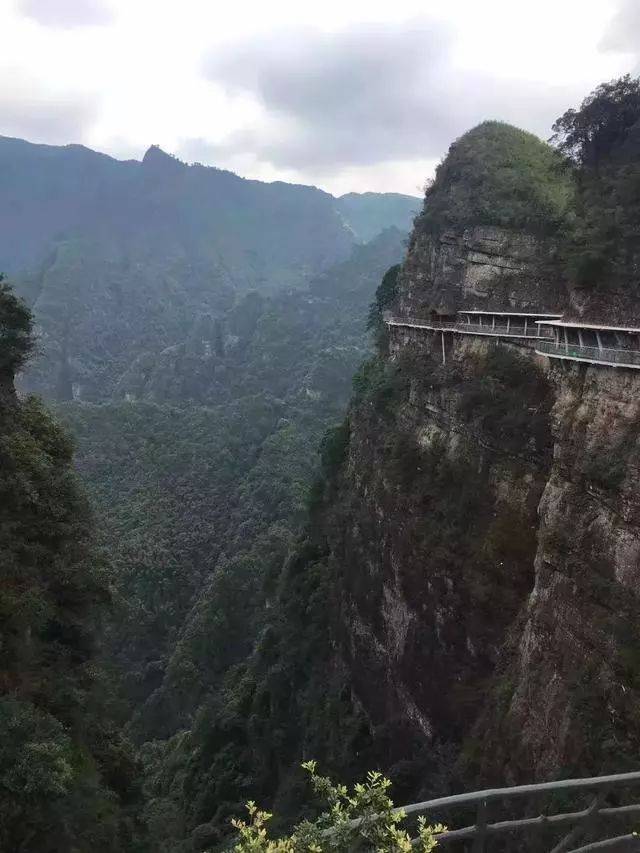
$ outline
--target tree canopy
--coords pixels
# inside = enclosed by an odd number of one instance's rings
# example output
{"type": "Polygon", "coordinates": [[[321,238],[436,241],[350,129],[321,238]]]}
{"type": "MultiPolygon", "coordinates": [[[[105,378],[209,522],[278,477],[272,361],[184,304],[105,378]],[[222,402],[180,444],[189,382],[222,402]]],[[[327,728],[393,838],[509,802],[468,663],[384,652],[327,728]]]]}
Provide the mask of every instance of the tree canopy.
{"type": "Polygon", "coordinates": [[[4,373],[7,377],[22,367],[30,354],[33,346],[33,324],[30,312],[26,305],[15,295],[2,274],[0,274],[0,373],[4,373]]]}
{"type": "Polygon", "coordinates": [[[577,165],[589,169],[597,169],[599,165],[610,160],[615,151],[626,144],[630,132],[640,117],[640,80],[627,74],[619,79],[601,84],[583,101],[579,109],[569,109],[554,123],[552,139],[560,151],[572,159],[577,165]]]}
{"type": "Polygon", "coordinates": [[[575,216],[566,251],[568,272],[575,283],[609,295],[610,305],[612,292],[637,297],[640,286],[638,263],[640,256],[640,80],[626,75],[620,79],[600,85],[583,102],[580,108],[568,110],[554,125],[556,146],[574,163],[577,190],[575,216]]]}
{"type": "MultiPolygon", "coordinates": [[[[72,445],[66,434],[37,400],[13,398],[12,403],[0,405],[0,552],[2,563],[0,590],[0,849],[36,853],[73,849],[81,853],[118,853],[135,833],[124,814],[135,800],[135,763],[130,749],[110,717],[112,686],[98,664],[97,627],[108,593],[106,578],[93,543],[93,527],[89,510],[72,468],[72,445]]],[[[31,315],[3,281],[0,291],[0,381],[12,388],[14,370],[28,357],[31,346],[31,315]]]]}

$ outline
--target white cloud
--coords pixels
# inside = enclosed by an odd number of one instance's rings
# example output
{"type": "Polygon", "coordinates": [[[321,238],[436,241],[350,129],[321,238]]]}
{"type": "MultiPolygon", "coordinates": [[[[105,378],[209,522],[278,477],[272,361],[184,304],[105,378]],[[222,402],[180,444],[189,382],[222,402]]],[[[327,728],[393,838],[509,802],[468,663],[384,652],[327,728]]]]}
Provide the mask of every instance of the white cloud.
{"type": "Polygon", "coordinates": [[[222,144],[212,147],[211,152],[230,157],[235,152],[248,152],[278,168],[310,169],[324,175],[349,167],[438,157],[455,137],[485,118],[498,118],[520,124],[545,136],[557,114],[583,92],[575,85],[550,86],[546,81],[501,79],[481,69],[457,69],[453,61],[454,40],[448,27],[439,22],[423,19],[392,25],[356,25],[330,34],[315,30],[285,31],[242,41],[214,51],[205,61],[205,72],[212,81],[222,84],[231,93],[251,94],[264,110],[253,123],[232,133],[222,144]]]}
{"type": "Polygon", "coordinates": [[[627,53],[635,57],[636,69],[640,60],[640,4],[635,0],[622,0],[619,8],[603,36],[600,46],[603,50],[607,51],[627,53]]]}
{"type": "Polygon", "coordinates": [[[596,84],[628,70],[629,53],[620,53],[621,30],[606,51],[599,48],[621,5],[613,0],[539,0],[532,5],[507,0],[337,0],[269,0],[238,0],[224,4],[203,0],[181,0],[180,4],[155,0],[11,0],[0,4],[3,55],[0,70],[0,134],[22,135],[50,142],[77,141],[118,156],[140,155],[152,142],[183,157],[233,169],[248,177],[313,183],[337,192],[371,188],[415,192],[455,136],[485,117],[506,119],[546,136],[557,115],[583,98],[596,84]],[[24,80],[22,101],[10,91],[19,70],[24,80]]]}
{"type": "Polygon", "coordinates": [[[43,25],[49,27],[70,28],[101,25],[111,23],[114,18],[113,9],[103,0],[19,0],[18,8],[21,13],[43,25]]]}
{"type": "Polygon", "coordinates": [[[0,66],[0,104],[1,130],[4,135],[27,138],[33,141],[60,144],[81,141],[86,129],[95,118],[97,107],[96,102],[85,94],[66,89],[57,89],[46,85],[23,69],[12,66],[0,66]]]}

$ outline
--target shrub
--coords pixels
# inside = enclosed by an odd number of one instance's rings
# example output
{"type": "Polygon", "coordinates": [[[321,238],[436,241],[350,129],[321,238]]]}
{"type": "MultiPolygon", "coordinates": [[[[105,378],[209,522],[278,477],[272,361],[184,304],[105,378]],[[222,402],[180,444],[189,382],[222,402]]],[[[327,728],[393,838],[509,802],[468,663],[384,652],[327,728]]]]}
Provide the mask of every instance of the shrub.
{"type": "Polygon", "coordinates": [[[321,442],[320,450],[322,470],[325,475],[330,476],[336,472],[341,466],[347,457],[350,439],[350,425],[347,418],[343,423],[326,431],[321,442]]]}
{"type": "MultiPolygon", "coordinates": [[[[248,803],[249,823],[234,819],[233,824],[238,831],[238,840],[234,848],[237,853],[291,853],[334,851],[346,851],[361,848],[378,851],[400,851],[408,853],[414,848],[408,832],[400,826],[406,817],[402,810],[396,810],[387,792],[391,783],[378,772],[368,772],[366,782],[356,784],[350,793],[346,786],[333,784],[329,778],[316,775],[316,762],[310,761],[301,766],[309,772],[314,792],[327,803],[328,809],[315,820],[305,820],[296,826],[291,835],[278,839],[268,838],[267,824],[272,815],[258,809],[253,802],[248,803]]],[[[428,826],[424,818],[419,818],[416,849],[427,853],[437,846],[437,835],[446,829],[441,825],[428,826]]]]}
{"type": "Polygon", "coordinates": [[[367,329],[373,332],[375,341],[379,352],[385,352],[387,347],[388,331],[384,321],[384,312],[390,310],[396,301],[398,294],[398,282],[401,266],[398,264],[390,268],[385,274],[375,293],[374,301],[370,304],[367,322],[367,329]]]}
{"type": "Polygon", "coordinates": [[[371,405],[375,412],[383,416],[389,415],[394,411],[394,406],[406,391],[408,387],[408,378],[402,374],[396,365],[387,363],[382,358],[373,358],[363,363],[353,379],[354,395],[354,400],[356,404],[367,402],[371,405]]]}

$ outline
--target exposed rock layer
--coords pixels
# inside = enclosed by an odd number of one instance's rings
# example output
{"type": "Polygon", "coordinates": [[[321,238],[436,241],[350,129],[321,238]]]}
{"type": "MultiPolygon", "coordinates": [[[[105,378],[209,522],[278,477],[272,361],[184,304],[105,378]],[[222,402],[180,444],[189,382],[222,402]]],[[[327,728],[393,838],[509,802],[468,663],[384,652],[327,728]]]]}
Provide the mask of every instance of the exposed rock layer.
{"type": "Polygon", "coordinates": [[[434,310],[448,313],[463,308],[506,310],[541,310],[542,306],[550,312],[563,310],[568,304],[567,286],[552,265],[554,246],[552,241],[540,241],[529,235],[512,232],[502,228],[478,226],[459,233],[448,231],[436,237],[417,228],[413,233],[401,280],[399,311],[407,315],[434,310]]]}

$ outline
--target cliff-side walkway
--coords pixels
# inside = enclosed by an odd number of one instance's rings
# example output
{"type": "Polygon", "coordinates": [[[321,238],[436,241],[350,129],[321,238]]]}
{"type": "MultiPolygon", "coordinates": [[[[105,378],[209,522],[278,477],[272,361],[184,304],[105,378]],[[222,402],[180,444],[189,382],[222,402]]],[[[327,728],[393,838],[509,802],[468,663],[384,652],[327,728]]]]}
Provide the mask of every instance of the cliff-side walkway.
{"type": "Polygon", "coordinates": [[[419,329],[441,333],[442,361],[446,363],[445,333],[499,338],[531,343],[537,354],[552,358],[612,367],[640,369],[640,328],[607,325],[565,320],[558,314],[463,310],[447,315],[434,312],[427,318],[392,316],[384,317],[388,327],[419,329]]]}
{"type": "Polygon", "coordinates": [[[609,366],[640,369],[640,328],[611,326],[560,319],[539,321],[540,327],[549,330],[554,338],[540,341],[536,344],[536,352],[547,357],[609,366]]]}

